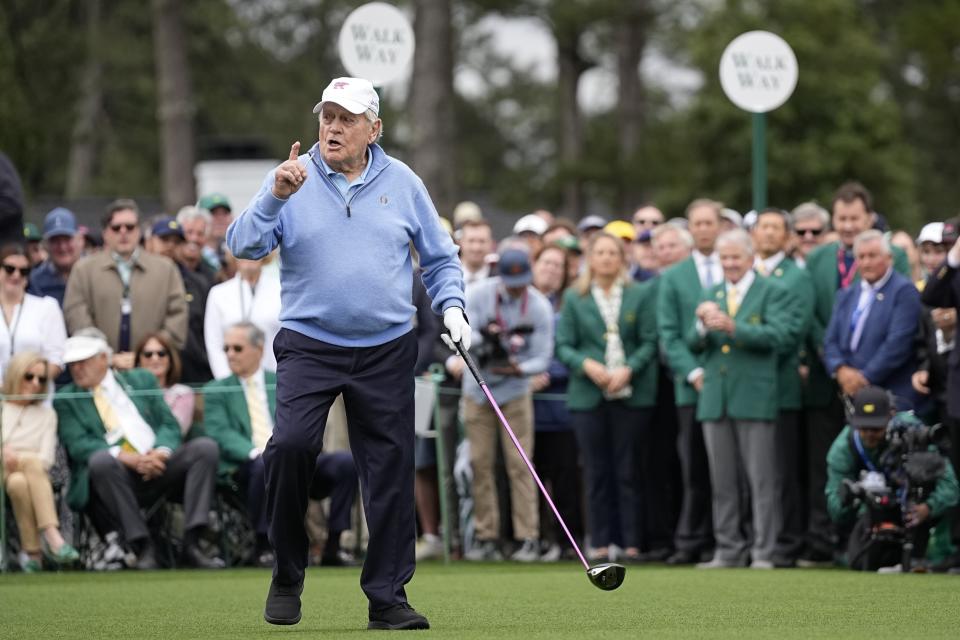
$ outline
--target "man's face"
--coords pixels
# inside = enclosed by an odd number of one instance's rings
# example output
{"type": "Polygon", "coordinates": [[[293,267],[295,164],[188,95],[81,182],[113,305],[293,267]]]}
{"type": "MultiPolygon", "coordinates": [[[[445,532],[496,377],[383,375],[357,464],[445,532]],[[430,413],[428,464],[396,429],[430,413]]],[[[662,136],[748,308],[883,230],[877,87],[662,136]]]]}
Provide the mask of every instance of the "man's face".
{"type": "Polygon", "coordinates": [[[947,250],[946,246],[932,242],[922,242],[919,248],[920,262],[923,268],[926,273],[933,273],[941,266],[946,258],[947,250]]]}
{"type": "Polygon", "coordinates": [[[218,206],[210,210],[212,220],[210,238],[215,240],[222,241],[226,236],[227,229],[232,220],[232,215],[230,210],[222,206],[218,206]]]}
{"type": "Polygon", "coordinates": [[[322,107],[319,132],[320,152],[326,164],[336,171],[341,172],[361,166],[366,153],[368,145],[376,141],[381,125],[379,119],[372,123],[368,119],[365,114],[354,114],[333,102],[326,102],[322,107]]]}
{"type": "Polygon", "coordinates": [[[688,257],[690,252],[688,247],[681,238],[680,234],[676,230],[662,233],[653,239],[652,243],[654,254],[657,260],[659,268],[662,270],[688,257]]]}
{"type": "Polygon", "coordinates": [[[815,248],[823,242],[825,229],[818,219],[814,218],[810,218],[801,221],[797,221],[794,226],[794,231],[799,241],[798,247],[801,255],[805,257],[815,248]]]}
{"type": "Polygon", "coordinates": [[[461,252],[461,260],[471,271],[475,271],[483,266],[485,256],[491,252],[493,247],[493,241],[490,227],[482,225],[464,227],[460,242],[461,252]]]}
{"type": "Polygon", "coordinates": [[[129,256],[135,251],[140,239],[140,232],[138,216],[132,209],[121,209],[114,213],[109,223],[103,231],[104,244],[110,250],[124,256],[129,256]]]}
{"type": "Polygon", "coordinates": [[[179,247],[178,254],[181,260],[192,262],[198,261],[201,256],[201,251],[203,246],[206,241],[208,227],[206,221],[201,218],[195,218],[180,224],[184,234],[185,240],[179,247]]]}
{"type": "Polygon", "coordinates": [[[766,213],[760,215],[753,231],[753,239],[757,251],[764,258],[772,256],[784,250],[789,237],[785,219],[781,215],[773,213],[766,213]]]}
{"type": "Polygon", "coordinates": [[[533,232],[523,232],[519,234],[520,239],[526,243],[529,249],[531,255],[537,253],[543,244],[541,236],[533,232]]]}
{"type": "Polygon", "coordinates": [[[231,372],[242,378],[248,377],[257,371],[260,365],[263,349],[259,347],[255,347],[250,343],[247,331],[241,328],[231,328],[225,333],[224,346],[231,372]]]}
{"type": "Polygon", "coordinates": [[[875,449],[881,445],[885,439],[886,429],[884,428],[868,428],[860,427],[858,429],[861,440],[865,447],[872,449],[875,449]]]}
{"type": "Polygon", "coordinates": [[[862,278],[868,283],[872,284],[880,280],[886,273],[892,264],[892,257],[884,251],[882,240],[877,239],[866,242],[862,242],[856,252],[855,257],[858,263],[858,268],[862,278]]]}
{"type": "Polygon", "coordinates": [[[872,222],[872,214],[867,211],[863,201],[858,198],[851,202],[836,201],[833,206],[833,228],[837,231],[841,241],[846,247],[852,247],[857,235],[871,228],[872,222]]]}
{"type": "Polygon", "coordinates": [[[49,237],[46,242],[49,255],[51,261],[57,269],[64,271],[71,269],[79,258],[80,254],[79,248],[73,236],[67,235],[49,237]]]}
{"type": "Polygon", "coordinates": [[[688,217],[688,230],[693,236],[696,249],[705,255],[713,252],[716,239],[720,232],[720,221],[715,209],[709,206],[698,206],[691,210],[688,217]]]}
{"type": "Polygon", "coordinates": [[[740,281],[745,274],[752,266],[752,255],[737,243],[733,242],[729,242],[722,245],[718,248],[719,257],[723,270],[725,279],[735,284],[740,281]]]}
{"type": "Polygon", "coordinates": [[[39,241],[30,241],[26,243],[26,253],[30,262],[31,266],[35,266],[45,261],[46,259],[46,254],[43,247],[39,241]]]}
{"type": "Polygon", "coordinates": [[[653,206],[648,206],[638,209],[633,215],[632,220],[637,236],[644,231],[652,230],[655,227],[664,222],[664,215],[659,209],[653,206]]]}
{"type": "Polygon", "coordinates": [[[176,259],[177,248],[182,244],[182,240],[177,234],[169,234],[171,235],[161,236],[153,235],[147,240],[146,247],[149,252],[155,254],[164,256],[172,260],[176,259]]]}
{"type": "Polygon", "coordinates": [[[75,383],[80,387],[84,389],[91,389],[101,383],[105,376],[108,368],[108,361],[106,353],[101,353],[85,360],[74,362],[69,364],[70,373],[75,383]]]}

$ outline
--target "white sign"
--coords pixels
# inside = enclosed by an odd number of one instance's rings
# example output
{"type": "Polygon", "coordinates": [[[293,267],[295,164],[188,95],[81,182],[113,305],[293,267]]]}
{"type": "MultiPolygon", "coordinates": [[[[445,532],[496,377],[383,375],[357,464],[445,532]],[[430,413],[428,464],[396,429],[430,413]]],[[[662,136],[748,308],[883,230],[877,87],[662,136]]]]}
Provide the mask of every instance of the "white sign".
{"type": "Polygon", "coordinates": [[[750,31],[735,38],[726,48],[721,57],[719,68],[720,81],[725,94],[738,107],[749,112],[764,113],[778,108],[792,95],[798,79],[798,64],[792,48],[778,35],[765,31],[750,31]]]}
{"type": "Polygon", "coordinates": [[[339,34],[339,54],[345,69],[351,76],[365,78],[375,85],[382,85],[403,78],[412,59],[414,48],[414,34],[410,23],[402,12],[394,6],[383,2],[373,2],[361,6],[349,14],[339,34]]]}

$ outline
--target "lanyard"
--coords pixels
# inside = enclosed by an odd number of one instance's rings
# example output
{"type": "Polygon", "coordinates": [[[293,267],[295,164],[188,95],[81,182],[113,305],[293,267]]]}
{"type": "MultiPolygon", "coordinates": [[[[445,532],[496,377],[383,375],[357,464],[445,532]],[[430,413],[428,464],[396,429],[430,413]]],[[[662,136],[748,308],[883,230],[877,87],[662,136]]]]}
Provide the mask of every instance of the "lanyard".
{"type": "Polygon", "coordinates": [[[876,472],[877,468],[876,467],[869,458],[864,449],[858,430],[854,429],[853,437],[855,446],[861,459],[869,471],[876,472]]]}
{"type": "Polygon", "coordinates": [[[6,319],[6,315],[4,313],[4,321],[9,334],[10,342],[10,347],[9,351],[11,359],[13,357],[15,348],[14,343],[16,334],[26,301],[26,296],[24,296],[23,300],[17,307],[15,317],[14,317],[12,326],[6,319]]]}
{"type": "MultiPolygon", "coordinates": [[[[501,311],[501,292],[497,288],[495,298],[495,314],[498,325],[504,330],[507,330],[507,325],[503,318],[501,311]]],[[[528,299],[528,290],[525,288],[522,295],[520,314],[520,320],[522,321],[526,314],[528,299]]]]}
{"type": "Polygon", "coordinates": [[[845,261],[845,250],[842,244],[838,247],[837,262],[837,266],[840,277],[840,283],[841,289],[846,289],[850,285],[857,274],[858,267],[858,263],[855,259],[848,270],[845,261]]]}

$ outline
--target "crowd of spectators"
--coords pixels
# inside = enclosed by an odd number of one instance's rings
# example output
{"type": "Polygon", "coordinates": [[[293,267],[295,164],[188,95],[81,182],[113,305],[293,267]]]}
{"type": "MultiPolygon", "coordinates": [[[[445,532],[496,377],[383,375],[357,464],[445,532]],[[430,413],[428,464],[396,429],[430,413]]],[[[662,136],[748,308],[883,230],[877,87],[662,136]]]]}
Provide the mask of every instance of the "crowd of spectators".
{"type": "MultiPolygon", "coordinates": [[[[741,214],[707,198],[693,199],[682,216],[669,218],[653,204],[641,205],[627,221],[589,215],[576,222],[539,211],[523,216],[499,243],[476,204],[459,204],[447,226],[460,249],[475,354],[489,387],[575,536],[594,561],[656,562],[705,568],[814,566],[842,561],[850,532],[849,509],[828,508],[828,453],[850,438],[851,402],[865,390],[886,389],[894,406],[928,424],[943,423],[953,444],[960,442],[960,350],[954,349],[960,289],[957,219],[926,224],[917,235],[889,230],[864,186],[850,182],[839,187],[827,210],[814,202],[741,214]]],[[[245,562],[268,567],[275,561],[266,536],[262,451],[271,434],[276,407],[274,338],[280,327],[281,294],[277,256],[255,261],[236,259],[223,247],[232,204],[213,193],[174,215],[144,218],[133,200],[116,200],[105,209],[100,235],[79,226],[72,211],[59,207],[46,214],[42,229],[27,224],[22,241],[0,247],[0,380],[3,396],[3,486],[12,509],[18,566],[24,571],[74,564],[88,551],[60,531],[64,505],[101,540],[115,544],[126,567],[146,569],[170,563],[157,547],[170,528],[157,529],[153,511],[166,500],[181,505],[174,564],[206,568],[225,566],[210,530],[224,491],[236,496],[254,541],[245,562]]],[[[524,464],[461,359],[445,349],[424,288],[416,277],[410,299],[419,341],[418,375],[439,377],[437,429],[446,461],[440,475],[432,439],[417,445],[416,497],[420,528],[417,559],[442,557],[445,532],[455,556],[471,560],[551,561],[572,553],[524,464]],[[440,518],[441,493],[452,517],[440,518]]],[[[354,527],[357,480],[349,450],[330,450],[320,455],[309,496],[329,500],[324,537],[315,548],[320,564],[354,563],[340,536],[354,527]]],[[[938,568],[959,570],[956,480],[951,470],[936,498],[906,518],[944,541],[938,568]]]]}

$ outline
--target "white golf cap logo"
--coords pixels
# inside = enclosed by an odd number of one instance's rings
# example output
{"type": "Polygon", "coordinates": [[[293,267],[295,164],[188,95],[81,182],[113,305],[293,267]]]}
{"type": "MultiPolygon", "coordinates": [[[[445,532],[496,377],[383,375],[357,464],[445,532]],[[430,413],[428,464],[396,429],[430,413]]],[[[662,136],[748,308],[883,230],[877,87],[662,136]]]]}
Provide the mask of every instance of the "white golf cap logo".
{"type": "Polygon", "coordinates": [[[359,115],[370,109],[375,115],[379,115],[379,99],[371,81],[361,78],[342,77],[333,79],[323,92],[321,99],[314,107],[313,113],[320,113],[324,103],[331,102],[337,104],[350,112],[359,115]]]}

